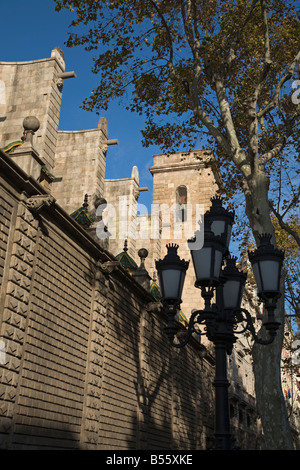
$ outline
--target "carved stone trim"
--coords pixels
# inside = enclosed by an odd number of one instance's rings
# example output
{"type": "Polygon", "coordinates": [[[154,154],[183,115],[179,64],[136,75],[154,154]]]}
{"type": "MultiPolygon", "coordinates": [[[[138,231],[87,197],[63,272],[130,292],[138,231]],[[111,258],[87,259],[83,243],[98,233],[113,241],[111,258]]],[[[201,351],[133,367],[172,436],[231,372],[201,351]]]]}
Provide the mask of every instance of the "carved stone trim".
{"type": "Polygon", "coordinates": [[[159,301],[152,301],[154,302],[149,302],[145,307],[146,311],[150,313],[155,313],[161,311],[163,308],[163,304],[159,301]]]}
{"type": "Polygon", "coordinates": [[[53,204],[54,204],[55,200],[55,198],[51,195],[38,195],[27,198],[24,202],[26,206],[31,212],[35,214],[39,213],[42,209],[44,207],[48,207],[53,204]]]}
{"type": "Polygon", "coordinates": [[[102,263],[99,261],[96,266],[100,268],[102,272],[109,274],[118,269],[120,265],[119,261],[109,261],[102,263]]]}

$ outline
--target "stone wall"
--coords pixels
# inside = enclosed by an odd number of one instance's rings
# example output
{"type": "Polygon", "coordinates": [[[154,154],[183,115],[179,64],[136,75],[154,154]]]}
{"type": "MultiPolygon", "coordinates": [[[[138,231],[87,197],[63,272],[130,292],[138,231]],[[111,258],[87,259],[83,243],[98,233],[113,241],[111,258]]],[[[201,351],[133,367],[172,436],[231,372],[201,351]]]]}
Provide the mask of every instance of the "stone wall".
{"type": "MultiPolygon", "coordinates": [[[[83,229],[68,215],[82,205],[86,193],[89,197],[89,210],[94,217],[97,205],[104,199],[117,209],[116,225],[119,231],[119,202],[126,199],[129,254],[139,263],[137,254],[140,248],[147,248],[148,254],[145,264],[151,277],[155,269],[155,260],[165,256],[167,242],[178,242],[180,256],[189,260],[190,252],[184,246],[184,240],[173,235],[174,219],[168,225],[160,212],[158,219],[158,234],[149,233],[147,238],[136,236],[144,224],[150,229],[153,215],[135,217],[140,190],[138,170],[134,167],[130,178],[105,180],[106,146],[116,144],[117,140],[109,140],[106,120],[101,118],[96,129],[77,131],[57,131],[63,80],[74,74],[65,73],[63,55],[59,49],[54,49],[49,59],[19,63],[0,63],[0,147],[21,138],[23,120],[27,115],[39,117],[40,125],[32,145],[31,138],[8,155],[0,153],[0,421],[0,447],[12,449],[68,448],[117,449],[205,449],[207,437],[213,434],[213,397],[212,380],[214,363],[204,336],[202,345],[195,342],[180,352],[169,348],[163,329],[166,319],[158,304],[120,265],[114,257],[123,250],[125,238],[118,232],[113,240],[99,240],[96,230],[99,218],[88,228],[83,229]],[[41,179],[41,168],[44,162],[56,180],[41,179]],[[169,229],[171,233],[168,238],[163,231],[169,229]]],[[[219,185],[218,175],[211,163],[211,152],[206,150],[169,155],[155,155],[151,172],[153,176],[153,204],[170,206],[178,201],[178,188],[186,187],[187,203],[194,207],[201,202],[206,210],[219,185]]],[[[251,365],[241,356],[228,358],[233,381],[229,391],[233,426],[242,440],[243,448],[258,448],[251,365]]],[[[194,287],[193,267],[190,263],[183,296],[183,311],[188,318],[192,308],[201,308],[201,297],[194,287]]],[[[192,227],[194,233],[197,221],[194,211],[192,227]]]]}
{"type": "Polygon", "coordinates": [[[97,129],[92,129],[76,131],[59,131],[57,135],[57,140],[55,160],[55,164],[53,171],[55,178],[52,184],[52,193],[62,207],[70,214],[81,206],[84,200],[85,194],[88,194],[90,201],[94,202],[96,198],[103,197],[108,133],[106,119],[100,118],[97,129]]]}
{"type": "Polygon", "coordinates": [[[6,155],[0,152],[1,207],[0,264],[0,337],[5,346],[5,355],[1,357],[0,448],[5,449],[190,449],[205,448],[205,438],[213,433],[212,395],[212,360],[201,344],[191,344],[183,351],[178,352],[169,347],[163,330],[166,320],[159,304],[116,262],[115,258],[103,249],[58,205],[44,188],[26,174],[6,155]]]}

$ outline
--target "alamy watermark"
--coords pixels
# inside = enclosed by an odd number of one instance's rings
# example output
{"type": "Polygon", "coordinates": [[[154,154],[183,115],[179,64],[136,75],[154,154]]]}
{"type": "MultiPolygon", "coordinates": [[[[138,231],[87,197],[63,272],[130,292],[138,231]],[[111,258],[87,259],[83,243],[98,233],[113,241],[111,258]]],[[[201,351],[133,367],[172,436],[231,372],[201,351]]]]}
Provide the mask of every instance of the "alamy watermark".
{"type": "Polygon", "coordinates": [[[204,204],[174,204],[170,206],[166,204],[151,204],[151,214],[148,214],[147,207],[142,204],[131,204],[128,200],[127,196],[120,196],[117,205],[108,203],[99,205],[96,210],[96,216],[100,219],[96,228],[96,234],[99,239],[125,239],[129,237],[133,239],[142,239],[146,240],[153,239],[170,240],[168,239],[180,240],[190,246],[188,240],[193,236],[193,249],[202,249],[204,238],[204,204]]]}
{"type": "Polygon", "coordinates": [[[292,350],[294,351],[292,354],[292,362],[295,366],[295,364],[300,364],[300,340],[295,340],[292,344],[292,350]]]}
{"type": "Polygon", "coordinates": [[[296,89],[292,94],[292,103],[297,105],[300,104],[300,80],[294,80],[291,85],[292,89],[296,89]]]}

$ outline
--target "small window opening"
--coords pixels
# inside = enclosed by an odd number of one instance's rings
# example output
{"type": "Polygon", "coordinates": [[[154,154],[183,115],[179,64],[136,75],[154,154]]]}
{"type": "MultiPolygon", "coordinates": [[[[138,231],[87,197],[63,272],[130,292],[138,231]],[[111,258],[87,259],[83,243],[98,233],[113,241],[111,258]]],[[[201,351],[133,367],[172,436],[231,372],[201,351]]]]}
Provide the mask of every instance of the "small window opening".
{"type": "Polygon", "coordinates": [[[176,221],[179,222],[185,222],[187,219],[187,190],[186,186],[181,186],[177,187],[176,192],[176,205],[177,203],[176,212],[176,221]]]}

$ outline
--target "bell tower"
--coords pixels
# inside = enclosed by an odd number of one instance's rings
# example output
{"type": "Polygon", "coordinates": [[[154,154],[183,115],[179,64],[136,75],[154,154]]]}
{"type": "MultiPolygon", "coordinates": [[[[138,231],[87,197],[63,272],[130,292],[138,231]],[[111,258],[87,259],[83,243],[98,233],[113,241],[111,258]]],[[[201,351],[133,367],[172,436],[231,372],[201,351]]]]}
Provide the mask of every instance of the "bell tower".
{"type": "Polygon", "coordinates": [[[179,245],[178,255],[185,260],[191,260],[186,275],[182,299],[181,310],[188,319],[192,310],[199,307],[201,296],[196,300],[197,291],[194,286],[195,279],[193,266],[187,241],[199,228],[198,222],[201,217],[210,206],[210,201],[219,189],[220,180],[211,150],[196,150],[189,152],[178,152],[168,155],[164,154],[154,155],[153,165],[150,169],[153,179],[153,200],[152,213],[160,211],[161,221],[161,251],[160,256],[162,260],[167,253],[166,244],[175,243],[179,245]]]}

